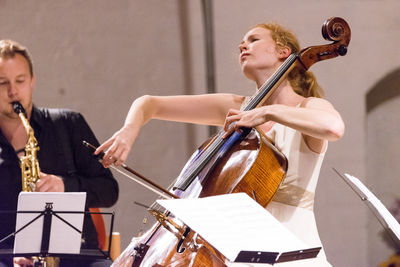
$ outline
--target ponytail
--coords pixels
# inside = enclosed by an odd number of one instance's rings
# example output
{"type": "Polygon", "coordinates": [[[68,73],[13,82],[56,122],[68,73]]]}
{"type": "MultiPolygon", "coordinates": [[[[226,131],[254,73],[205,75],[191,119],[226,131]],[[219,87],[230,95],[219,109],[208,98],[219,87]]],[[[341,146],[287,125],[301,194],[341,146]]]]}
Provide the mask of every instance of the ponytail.
{"type": "Polygon", "coordinates": [[[295,67],[288,75],[288,79],[295,92],[300,95],[306,97],[316,97],[320,98],[324,97],[324,93],[322,89],[317,82],[317,81],[314,75],[311,71],[307,71],[300,67],[295,67]]]}

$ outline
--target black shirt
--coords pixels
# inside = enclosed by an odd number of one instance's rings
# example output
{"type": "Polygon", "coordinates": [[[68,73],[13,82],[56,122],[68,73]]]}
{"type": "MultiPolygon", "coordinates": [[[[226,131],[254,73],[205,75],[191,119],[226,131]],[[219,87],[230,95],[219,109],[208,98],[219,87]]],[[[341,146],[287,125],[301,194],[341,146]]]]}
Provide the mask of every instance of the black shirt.
{"type": "MultiPolygon", "coordinates": [[[[59,176],[63,179],[66,192],[87,192],[86,208],[93,207],[109,207],[116,203],[118,196],[118,185],[109,170],[104,168],[82,144],[84,140],[96,146],[100,145],[96,138],[81,114],[68,110],[62,110],[59,123],[63,123],[65,135],[68,139],[70,149],[67,153],[63,147],[63,140],[50,114],[48,109],[34,107],[30,121],[32,127],[40,149],[37,154],[40,168],[42,172],[59,176]],[[65,162],[68,158],[72,159],[76,171],[71,173],[65,162]],[[73,154],[66,157],[66,153],[73,154]]],[[[18,157],[12,146],[6,139],[0,129],[0,210],[16,211],[18,194],[22,190],[21,171],[18,157]]],[[[97,234],[90,216],[85,216],[83,231],[84,248],[97,248],[97,234]]],[[[15,230],[15,214],[0,214],[0,240],[15,230]]],[[[6,243],[0,244],[0,248],[13,248],[13,239],[9,239],[6,243]]]]}

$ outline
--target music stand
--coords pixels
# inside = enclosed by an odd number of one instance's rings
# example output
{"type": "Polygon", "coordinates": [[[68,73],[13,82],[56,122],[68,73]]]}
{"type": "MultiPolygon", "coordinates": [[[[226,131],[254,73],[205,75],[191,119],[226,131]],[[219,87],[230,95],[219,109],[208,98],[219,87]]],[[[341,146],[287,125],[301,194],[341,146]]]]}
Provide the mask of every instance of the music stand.
{"type": "MultiPolygon", "coordinates": [[[[69,192],[65,193],[47,192],[21,192],[18,198],[18,210],[10,213],[17,213],[16,231],[4,238],[0,240],[0,243],[14,236],[15,238],[13,251],[2,249],[0,255],[8,257],[21,256],[28,257],[32,256],[47,257],[49,256],[71,258],[99,258],[106,259],[110,258],[110,250],[104,251],[97,249],[81,249],[81,243],[84,215],[92,212],[85,212],[86,193],[82,192],[69,192]]],[[[114,213],[100,212],[95,212],[95,214],[102,214],[111,215],[110,233],[112,232],[114,213]]],[[[110,249],[111,237],[110,239],[109,247],[110,249]]]]}
{"type": "Polygon", "coordinates": [[[360,198],[369,208],[378,220],[384,229],[387,234],[393,242],[393,243],[400,252],[400,225],[397,221],[393,216],[376,196],[357,178],[346,173],[344,175],[339,172],[334,168],[333,169],[349,186],[360,198]]]}
{"type": "Polygon", "coordinates": [[[44,192],[20,192],[18,199],[16,229],[22,229],[15,237],[14,246],[14,254],[27,253],[62,254],[80,254],[81,237],[83,225],[85,203],[86,201],[86,193],[66,193],[44,192]],[[29,213],[33,211],[37,211],[34,213],[29,213]]]}

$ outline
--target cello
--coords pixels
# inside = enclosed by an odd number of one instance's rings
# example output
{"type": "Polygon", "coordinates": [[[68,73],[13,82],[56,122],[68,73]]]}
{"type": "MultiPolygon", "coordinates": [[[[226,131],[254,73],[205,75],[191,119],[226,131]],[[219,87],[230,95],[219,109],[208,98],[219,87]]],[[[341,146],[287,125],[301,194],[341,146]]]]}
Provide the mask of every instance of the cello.
{"type": "MultiPolygon", "coordinates": [[[[239,192],[244,192],[255,199],[262,206],[267,206],[273,197],[284,177],[288,166],[287,159],[268,139],[263,132],[257,129],[242,128],[240,132],[234,132],[227,138],[222,138],[226,132],[222,131],[207,141],[194,153],[169,191],[171,196],[175,198],[195,198],[239,192]]],[[[151,214],[155,216],[158,221],[151,229],[141,236],[133,239],[131,243],[114,263],[112,266],[225,266],[225,257],[203,238],[167,211],[163,212],[156,210],[154,204],[150,209],[151,214]]],[[[272,76],[260,88],[243,110],[250,110],[261,106],[294,67],[306,70],[316,62],[346,55],[350,39],[350,29],[346,21],[338,17],[329,19],[322,25],[322,34],[325,39],[334,42],[330,44],[309,47],[302,50],[298,54],[294,53],[289,56],[272,76]]]]}

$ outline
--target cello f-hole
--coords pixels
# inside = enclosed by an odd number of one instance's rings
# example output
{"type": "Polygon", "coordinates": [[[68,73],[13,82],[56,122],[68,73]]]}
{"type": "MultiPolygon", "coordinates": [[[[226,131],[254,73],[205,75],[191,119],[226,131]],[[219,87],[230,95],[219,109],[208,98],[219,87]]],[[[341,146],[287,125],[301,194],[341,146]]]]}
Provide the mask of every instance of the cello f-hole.
{"type": "Polygon", "coordinates": [[[182,235],[178,243],[177,248],[177,253],[183,253],[185,251],[185,247],[183,247],[183,243],[185,239],[191,230],[188,226],[185,231],[182,235]]]}

